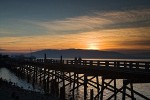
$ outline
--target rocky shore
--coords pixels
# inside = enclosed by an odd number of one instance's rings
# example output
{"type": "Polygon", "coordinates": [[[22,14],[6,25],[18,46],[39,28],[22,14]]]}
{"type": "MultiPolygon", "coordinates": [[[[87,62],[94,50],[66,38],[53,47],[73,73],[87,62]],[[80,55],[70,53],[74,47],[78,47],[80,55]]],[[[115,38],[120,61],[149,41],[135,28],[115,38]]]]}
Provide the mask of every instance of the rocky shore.
{"type": "Polygon", "coordinates": [[[17,86],[11,82],[7,82],[7,81],[2,79],[1,77],[0,79],[0,100],[58,100],[58,98],[56,98],[51,95],[41,94],[42,93],[26,90],[25,90],[17,86]]]}

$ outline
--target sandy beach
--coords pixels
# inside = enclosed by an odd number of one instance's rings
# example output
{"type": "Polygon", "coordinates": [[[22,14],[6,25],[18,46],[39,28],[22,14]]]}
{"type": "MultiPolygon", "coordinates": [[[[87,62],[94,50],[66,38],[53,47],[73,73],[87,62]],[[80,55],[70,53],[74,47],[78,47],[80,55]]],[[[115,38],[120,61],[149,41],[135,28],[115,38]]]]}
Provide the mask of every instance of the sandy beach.
{"type": "Polygon", "coordinates": [[[31,91],[22,89],[21,88],[14,85],[10,82],[5,81],[1,79],[0,80],[0,100],[58,100],[58,98],[56,98],[50,95],[47,95],[36,92],[31,91]]]}

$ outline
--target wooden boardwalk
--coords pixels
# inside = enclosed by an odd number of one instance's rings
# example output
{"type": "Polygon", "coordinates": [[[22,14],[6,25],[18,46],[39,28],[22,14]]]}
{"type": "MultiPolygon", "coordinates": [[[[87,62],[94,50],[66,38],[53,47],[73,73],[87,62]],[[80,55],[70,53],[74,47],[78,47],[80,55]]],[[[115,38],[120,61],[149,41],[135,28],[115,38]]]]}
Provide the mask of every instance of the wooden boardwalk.
{"type": "Polygon", "coordinates": [[[104,76],[102,77],[113,79],[111,78],[120,79],[138,79],[140,78],[144,80],[144,79],[150,81],[150,62],[138,61],[120,61],[100,60],[80,60],[82,61],[74,60],[63,60],[45,59],[47,60],[42,59],[38,59],[35,61],[30,63],[32,63],[32,64],[44,66],[46,68],[53,70],[55,70],[67,72],[74,72],[80,74],[86,74],[88,76],[104,76]]]}
{"type": "Polygon", "coordinates": [[[28,82],[32,82],[32,84],[38,83],[43,85],[43,88],[46,93],[52,93],[61,98],[61,99],[65,99],[66,97],[65,87],[69,85],[71,87],[70,91],[72,95],[71,98],[77,100],[77,98],[75,98],[75,90],[81,87],[81,86],[84,87],[84,100],[88,99],[87,98],[88,92],[88,86],[94,87],[90,89],[90,100],[99,100],[97,99],[103,100],[104,94],[104,90],[106,89],[112,92],[112,95],[107,98],[109,100],[113,98],[117,100],[117,95],[118,93],[122,93],[122,100],[125,100],[126,98],[127,97],[132,99],[136,99],[134,95],[139,95],[142,99],[149,100],[150,98],[145,96],[137,91],[136,92],[133,88],[133,84],[136,83],[150,83],[150,61],[126,61],[120,60],[122,61],[114,60],[76,60],[78,59],[72,60],[63,60],[62,57],[58,60],[59,59],[46,59],[46,56],[45,59],[27,60],[15,60],[7,61],[7,64],[9,64],[10,68],[15,71],[18,75],[27,77],[28,82]],[[118,88],[117,87],[117,82],[116,84],[117,79],[122,79],[122,87],[118,88]],[[93,89],[93,88],[98,91],[94,95],[93,89]],[[126,92],[126,88],[127,89],[131,92],[130,94],[126,92]],[[108,79],[111,81],[104,81],[108,79]]]}

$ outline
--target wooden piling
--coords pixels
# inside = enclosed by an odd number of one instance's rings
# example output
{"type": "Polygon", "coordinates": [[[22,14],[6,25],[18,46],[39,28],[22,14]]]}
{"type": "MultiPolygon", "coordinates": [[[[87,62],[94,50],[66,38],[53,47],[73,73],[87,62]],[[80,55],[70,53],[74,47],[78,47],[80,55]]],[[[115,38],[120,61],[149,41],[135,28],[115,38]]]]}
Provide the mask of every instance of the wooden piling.
{"type": "Polygon", "coordinates": [[[46,83],[47,81],[46,86],[46,92],[49,93],[49,77],[47,77],[47,79],[46,83]]]}
{"type": "Polygon", "coordinates": [[[38,71],[37,73],[38,69],[36,65],[35,67],[35,81],[37,84],[38,76],[38,71]]]}
{"type": "Polygon", "coordinates": [[[104,86],[104,78],[102,76],[102,82],[101,91],[100,100],[103,100],[103,96],[104,86]]]}
{"type": "Polygon", "coordinates": [[[58,86],[59,83],[55,80],[57,79],[52,79],[51,81],[51,85],[50,88],[51,86],[50,92],[51,94],[57,97],[59,96],[59,84],[58,86]]]}
{"type": "Polygon", "coordinates": [[[35,85],[35,65],[33,68],[33,75],[32,79],[33,77],[32,83],[33,89],[35,85]]]}
{"type": "Polygon", "coordinates": [[[123,91],[122,96],[122,100],[125,100],[126,94],[126,84],[127,86],[126,81],[127,80],[123,80],[123,91]]]}
{"type": "Polygon", "coordinates": [[[72,84],[71,77],[71,72],[69,72],[69,78],[70,86],[71,88],[71,82],[72,84]]]}
{"type": "Polygon", "coordinates": [[[79,87],[79,74],[75,74],[77,75],[76,79],[77,78],[76,80],[77,84],[77,91],[79,87]]]}
{"type": "Polygon", "coordinates": [[[41,74],[42,76],[42,69],[40,69],[40,79],[39,77],[40,81],[40,85],[41,85],[42,81],[41,77],[42,79],[41,74]]]}
{"type": "Polygon", "coordinates": [[[43,85],[44,91],[46,94],[46,79],[43,79],[43,85]]]}
{"type": "Polygon", "coordinates": [[[65,100],[65,87],[63,85],[60,89],[60,98],[61,100],[65,100]]]}
{"type": "Polygon", "coordinates": [[[132,100],[135,100],[134,95],[133,88],[133,84],[134,83],[130,82],[130,86],[131,90],[130,89],[131,93],[132,100]]]}
{"type": "Polygon", "coordinates": [[[94,92],[93,94],[93,89],[91,89],[90,92],[90,100],[93,100],[93,98],[94,92]]]}
{"type": "Polygon", "coordinates": [[[114,79],[114,92],[115,96],[114,94],[114,100],[117,100],[117,96],[116,83],[116,79],[114,79]]]}
{"type": "Polygon", "coordinates": [[[88,75],[84,74],[84,100],[88,99],[87,98],[87,85],[88,79],[87,81],[87,76],[88,75]]]}
{"type": "MultiPolygon", "coordinates": [[[[98,95],[100,90],[99,85],[99,81],[98,76],[96,76],[97,88],[97,93],[98,95]]],[[[99,95],[97,97],[99,100],[99,95]]]]}
{"type": "Polygon", "coordinates": [[[76,77],[76,73],[74,73],[74,75],[73,86],[72,97],[74,100],[74,95],[75,87],[76,77]]]}
{"type": "Polygon", "coordinates": [[[63,87],[65,87],[65,82],[64,75],[65,75],[63,71],[62,73],[62,77],[63,87]]]}

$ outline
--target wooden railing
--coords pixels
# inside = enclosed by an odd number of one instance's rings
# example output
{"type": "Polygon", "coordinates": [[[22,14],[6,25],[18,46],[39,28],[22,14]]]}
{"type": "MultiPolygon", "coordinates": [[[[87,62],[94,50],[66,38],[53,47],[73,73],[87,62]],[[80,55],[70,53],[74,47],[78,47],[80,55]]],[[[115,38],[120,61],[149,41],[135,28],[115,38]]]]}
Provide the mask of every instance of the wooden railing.
{"type": "Polygon", "coordinates": [[[146,71],[150,71],[150,61],[124,61],[120,60],[122,61],[116,60],[66,60],[50,59],[45,59],[47,60],[42,59],[38,59],[34,61],[39,62],[40,62],[52,64],[60,64],[60,63],[68,65],[77,65],[88,66],[92,66],[105,67],[109,68],[113,67],[132,69],[145,69],[146,71]]]}
{"type": "Polygon", "coordinates": [[[137,69],[145,69],[150,71],[150,62],[138,61],[109,61],[105,60],[107,61],[103,60],[84,60],[78,61],[72,60],[68,60],[67,59],[66,64],[77,64],[81,65],[85,66],[83,65],[90,66],[96,66],[100,67],[98,66],[103,67],[118,67],[122,68],[137,69]]]}

